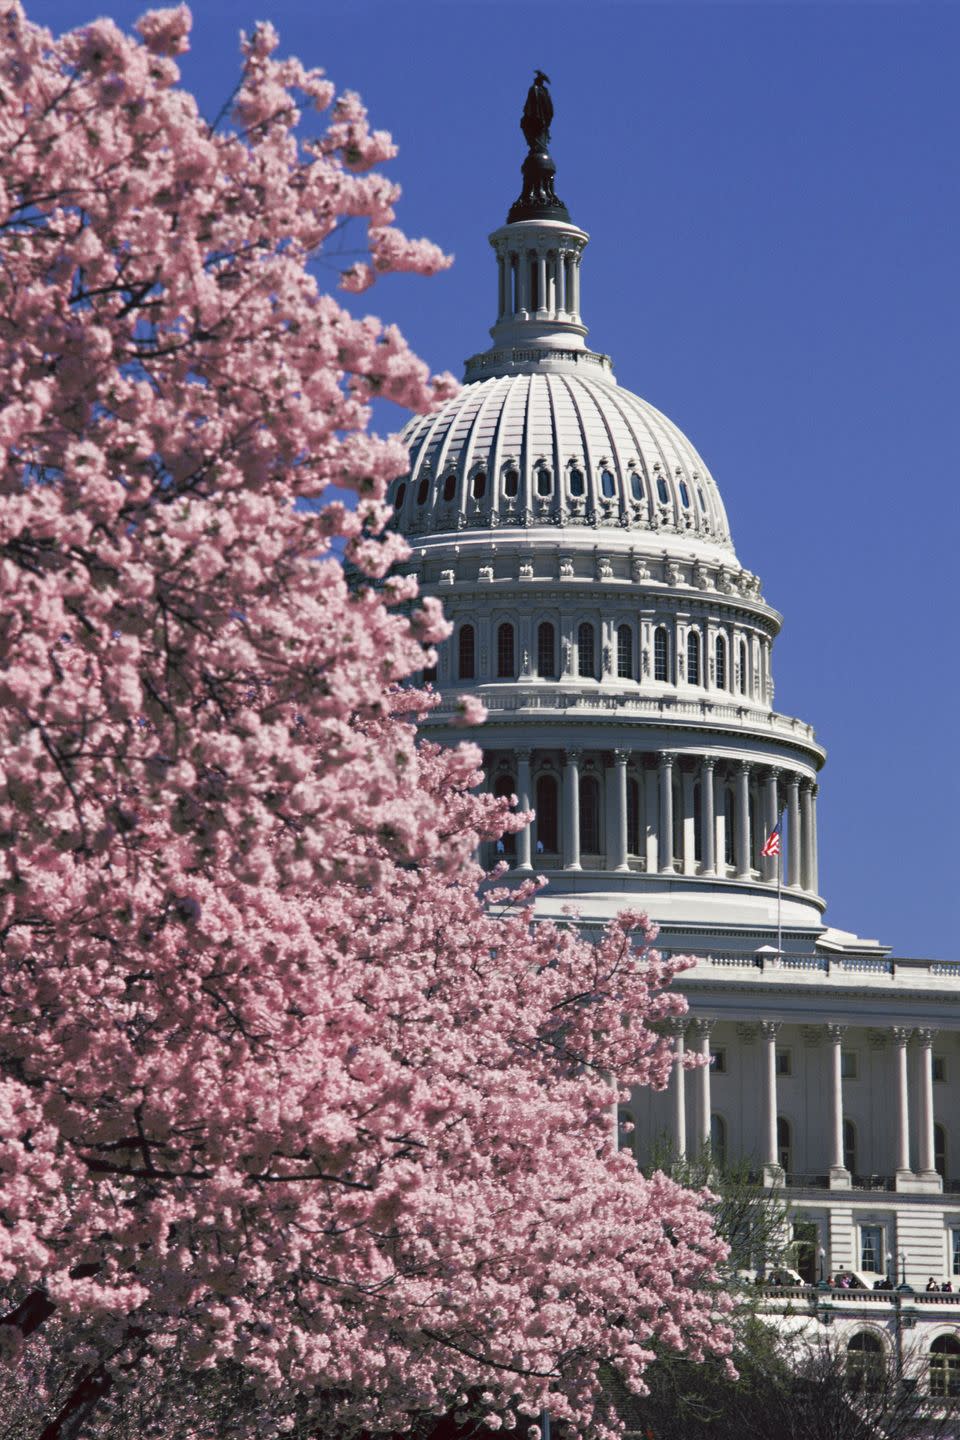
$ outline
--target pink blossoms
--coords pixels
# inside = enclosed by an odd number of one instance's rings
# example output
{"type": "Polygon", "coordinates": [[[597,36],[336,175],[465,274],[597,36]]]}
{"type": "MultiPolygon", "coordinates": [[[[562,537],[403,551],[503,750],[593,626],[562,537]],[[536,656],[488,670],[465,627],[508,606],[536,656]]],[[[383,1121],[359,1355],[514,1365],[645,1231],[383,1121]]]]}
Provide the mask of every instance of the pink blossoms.
{"type": "Polygon", "coordinates": [[[723,1255],[700,1198],[610,1152],[610,1082],[664,1085],[672,1053],[649,1025],[684,1008],[665,988],[676,968],[643,949],[626,919],[594,947],[570,930],[530,926],[530,893],[477,900],[476,844],[510,824],[505,803],[476,796],[477,751],[417,744],[416,719],[430,698],[399,687],[447,631],[438,605],[387,572],[406,547],[386,531],[385,485],[407,465],[402,447],[367,433],[371,398],[425,410],[451,391],[450,377],[431,378],[394,329],[352,317],[318,286],[310,262],[345,218],[366,229],[369,259],[343,279],[355,291],[385,270],[437,271],[446,257],[392,228],[396,188],[372,167],[394,153],[352,94],[338,98],[322,74],[277,58],[269,25],[246,40],[232,131],[214,134],[176,82],[191,20],[185,6],[146,15],[133,41],[104,19],[54,41],[8,0],[0,8],[0,589],[0,1273],[5,1412],[22,1403],[22,1440],[92,1435],[277,1437],[402,1430],[466,1404],[493,1426],[527,1425],[540,1407],[601,1437],[615,1430],[600,1380],[607,1365],[637,1388],[654,1347],[723,1353],[728,1343],[715,1267],[723,1255]],[[349,590],[334,542],[370,582],[349,590]],[[329,112],[309,139],[299,106],[329,112]],[[332,486],[357,498],[303,509],[332,486]]]}

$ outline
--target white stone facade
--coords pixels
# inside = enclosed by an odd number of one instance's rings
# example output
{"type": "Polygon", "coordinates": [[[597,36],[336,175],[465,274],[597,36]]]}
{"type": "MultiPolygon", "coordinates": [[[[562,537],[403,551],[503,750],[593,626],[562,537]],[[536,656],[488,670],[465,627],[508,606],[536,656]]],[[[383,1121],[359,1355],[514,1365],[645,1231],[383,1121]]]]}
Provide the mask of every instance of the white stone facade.
{"type": "Polygon", "coordinates": [[[515,871],[547,875],[539,913],[554,916],[573,901],[590,929],[626,907],[645,911],[659,924],[661,948],[699,957],[680,982],[691,1008],[676,1045],[713,1058],[708,1068],[676,1069],[667,1093],[640,1092],[625,1106],[640,1164],[664,1141],[683,1155],[708,1142],[731,1158],[746,1157],[770,1185],[784,1186],[798,1243],[797,1264],[813,1284],[842,1269],[872,1283],[887,1275],[917,1292],[801,1290],[791,1300],[808,1325],[872,1326],[883,1342],[922,1357],[934,1339],[960,1338],[960,1293],[926,1296],[927,1277],[960,1285],[960,962],[894,958],[885,946],[827,925],[818,881],[816,799],[825,755],[808,724],[775,711],[772,649],[782,621],[737,559],[719,490],[698,452],[669,419],[616,384],[608,357],[586,349],[580,310],[580,270],[587,234],[567,221],[524,220],[496,230],[497,310],[493,348],[468,360],[465,389],[433,416],[416,418],[406,429],[412,468],[392,489],[396,523],[414,546],[411,566],[456,627],[432,677],[443,698],[430,719],[442,739],[459,693],[479,694],[490,719],[473,737],[485,750],[488,784],[538,812],[534,823],[502,846],[515,871]],[[782,862],[762,856],[763,841],[783,813],[782,862]]]}

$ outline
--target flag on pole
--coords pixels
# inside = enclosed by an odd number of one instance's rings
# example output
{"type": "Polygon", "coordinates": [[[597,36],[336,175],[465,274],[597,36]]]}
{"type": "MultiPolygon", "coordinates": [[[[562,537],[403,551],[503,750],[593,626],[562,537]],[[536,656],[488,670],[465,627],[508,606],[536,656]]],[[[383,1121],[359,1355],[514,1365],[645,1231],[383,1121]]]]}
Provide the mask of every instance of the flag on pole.
{"type": "Polygon", "coordinates": [[[777,821],[767,838],[762,848],[761,854],[765,857],[773,857],[781,855],[781,837],[782,815],[777,821]]]}

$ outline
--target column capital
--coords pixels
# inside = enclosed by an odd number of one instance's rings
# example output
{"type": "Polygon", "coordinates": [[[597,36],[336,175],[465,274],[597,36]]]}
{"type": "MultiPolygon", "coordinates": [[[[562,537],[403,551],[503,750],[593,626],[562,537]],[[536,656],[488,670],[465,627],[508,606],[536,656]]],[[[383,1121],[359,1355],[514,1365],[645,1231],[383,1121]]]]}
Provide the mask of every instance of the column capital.
{"type": "Polygon", "coordinates": [[[827,1023],[825,1027],[827,1035],[832,1042],[838,1043],[842,1041],[848,1028],[846,1024],[832,1023],[827,1023]]]}
{"type": "Polygon", "coordinates": [[[760,1022],[760,1032],[764,1039],[768,1040],[775,1039],[781,1029],[782,1021],[764,1020],[760,1022]]]}
{"type": "Polygon", "coordinates": [[[737,775],[742,775],[749,776],[753,768],[753,762],[745,760],[740,760],[736,762],[735,768],[737,775]]]}
{"type": "Polygon", "coordinates": [[[668,767],[672,767],[678,758],[676,752],[665,750],[658,752],[658,759],[661,766],[668,767]]]}
{"type": "Polygon", "coordinates": [[[623,748],[615,748],[612,753],[615,765],[621,766],[626,766],[629,762],[631,755],[631,750],[623,748]]]}
{"type": "Polygon", "coordinates": [[[891,1028],[890,1032],[896,1045],[905,1047],[913,1033],[912,1027],[895,1026],[891,1028]]]}
{"type": "Polygon", "coordinates": [[[811,778],[807,776],[800,776],[800,787],[803,793],[810,795],[815,794],[818,788],[815,781],[811,778]]]}
{"type": "Polygon", "coordinates": [[[531,762],[533,751],[529,746],[515,749],[515,754],[518,762],[527,763],[531,762]]]}
{"type": "Polygon", "coordinates": [[[918,1027],[914,1032],[920,1046],[924,1048],[931,1048],[934,1040],[939,1032],[935,1029],[926,1027],[918,1027]]]}
{"type": "Polygon", "coordinates": [[[775,766],[769,766],[766,771],[766,778],[768,782],[777,782],[783,774],[781,767],[775,766]]]}
{"type": "Polygon", "coordinates": [[[786,771],[786,783],[789,788],[799,790],[803,778],[797,771],[786,771]]]}
{"type": "Polygon", "coordinates": [[[579,765],[583,752],[581,748],[571,748],[564,751],[564,763],[567,765],[579,765]]]}
{"type": "Polygon", "coordinates": [[[715,1023],[715,1019],[704,1017],[696,1017],[691,1022],[691,1028],[693,1032],[701,1041],[705,1038],[709,1038],[715,1023]]]}
{"type": "Polygon", "coordinates": [[[704,755],[700,757],[701,767],[705,770],[711,771],[715,768],[717,761],[715,756],[709,755],[704,755]]]}
{"type": "Polygon", "coordinates": [[[664,1027],[665,1033],[674,1037],[683,1038],[688,1028],[689,1020],[687,1016],[678,1016],[670,1018],[664,1022],[664,1027]]]}

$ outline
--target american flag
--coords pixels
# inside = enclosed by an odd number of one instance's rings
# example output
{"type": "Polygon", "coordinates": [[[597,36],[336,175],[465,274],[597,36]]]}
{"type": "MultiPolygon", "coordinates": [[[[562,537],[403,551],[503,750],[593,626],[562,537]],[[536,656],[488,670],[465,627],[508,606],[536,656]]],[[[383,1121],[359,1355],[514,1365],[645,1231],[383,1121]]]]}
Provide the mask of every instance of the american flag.
{"type": "Polygon", "coordinates": [[[781,851],[781,836],[782,816],[769,834],[762,848],[761,854],[765,857],[774,857],[780,855],[781,851]]]}

